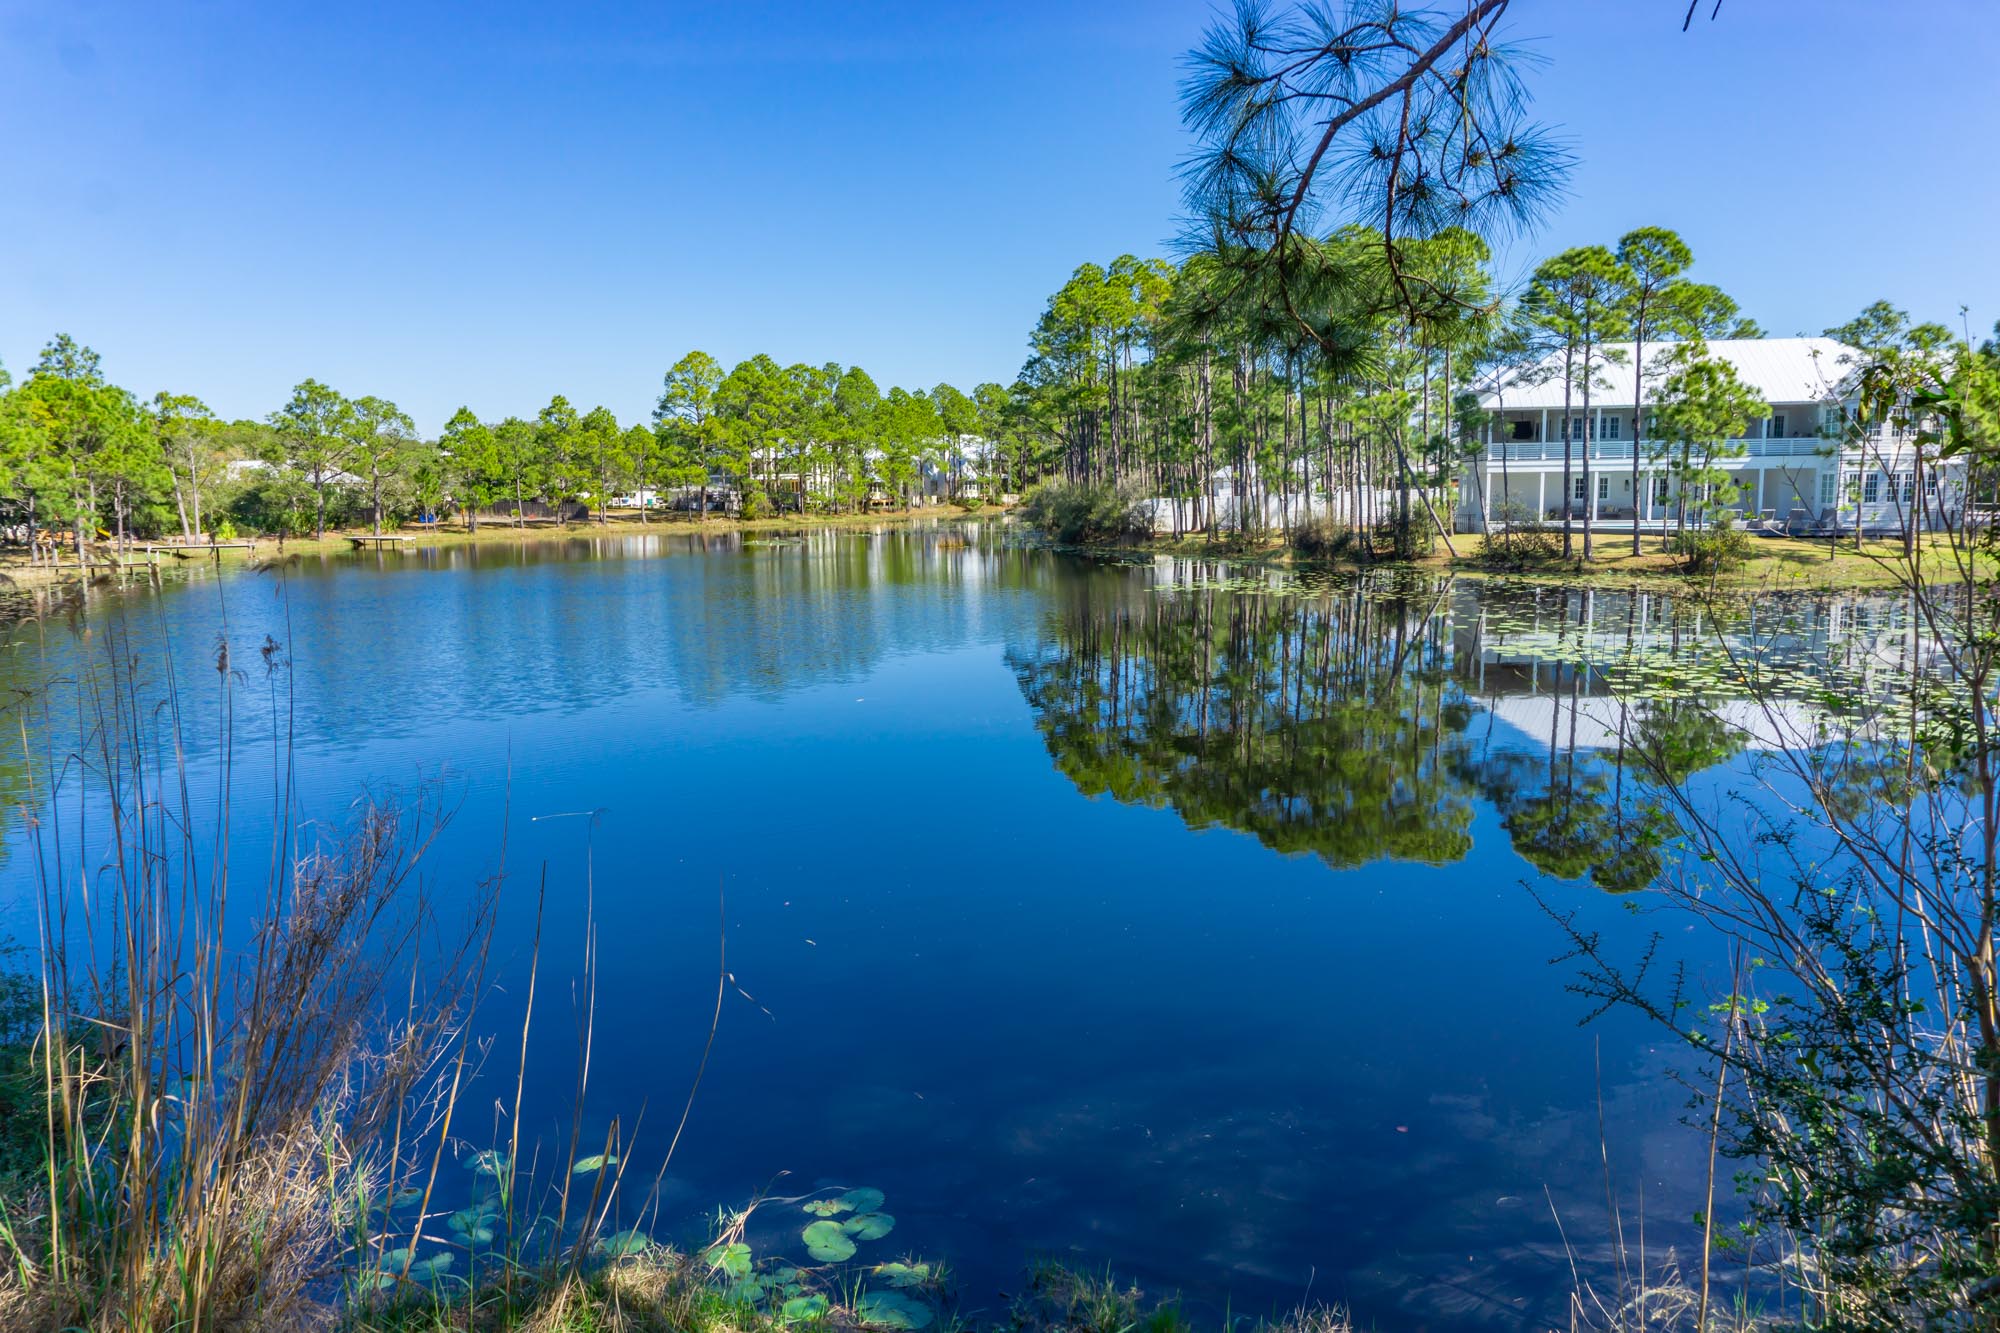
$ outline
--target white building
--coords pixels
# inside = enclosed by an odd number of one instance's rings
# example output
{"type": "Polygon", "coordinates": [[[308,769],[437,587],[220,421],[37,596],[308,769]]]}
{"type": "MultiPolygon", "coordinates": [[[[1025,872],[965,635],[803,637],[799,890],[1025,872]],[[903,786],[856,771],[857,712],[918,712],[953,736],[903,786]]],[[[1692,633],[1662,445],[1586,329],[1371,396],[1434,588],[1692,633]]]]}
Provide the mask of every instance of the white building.
{"type": "MultiPolygon", "coordinates": [[[[1907,439],[1886,430],[1859,444],[1840,442],[1840,427],[1861,363],[1860,353],[1830,338],[1712,339],[1707,347],[1768,403],[1770,415],[1746,437],[1718,443],[1712,465],[1730,475],[1739,493],[1729,506],[1745,521],[1781,524],[1792,530],[1900,531],[1913,513],[1926,526],[1956,517],[1957,488],[1926,468],[1924,506],[1915,504],[1915,455],[1907,439]]],[[[1468,463],[1462,476],[1455,525],[1462,531],[1485,531],[1515,520],[1563,518],[1565,454],[1570,466],[1568,505],[1571,518],[1611,527],[1638,519],[1656,526],[1677,518],[1681,505],[1667,442],[1655,436],[1650,407],[1666,377],[1670,344],[1648,344],[1643,370],[1647,426],[1638,461],[1638,487],[1634,488],[1634,344],[1608,344],[1612,359],[1595,375],[1586,416],[1580,386],[1571,387],[1569,420],[1565,423],[1561,351],[1503,376],[1479,396],[1490,417],[1480,454],[1468,463]],[[1587,447],[1591,477],[1582,476],[1587,447]]]]}

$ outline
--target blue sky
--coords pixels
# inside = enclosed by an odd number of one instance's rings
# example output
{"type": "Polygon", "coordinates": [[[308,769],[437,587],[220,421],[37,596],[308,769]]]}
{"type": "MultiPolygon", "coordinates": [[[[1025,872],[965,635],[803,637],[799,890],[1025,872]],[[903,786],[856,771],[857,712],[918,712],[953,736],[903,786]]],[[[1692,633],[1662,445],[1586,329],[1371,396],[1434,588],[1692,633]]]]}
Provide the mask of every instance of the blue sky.
{"type": "MultiPolygon", "coordinates": [[[[461,402],[488,416],[535,411],[555,391],[633,419],[648,412],[662,370],[685,350],[861,364],[885,387],[1011,378],[1042,302],[1078,262],[1167,251],[1177,226],[1178,62],[1214,11],[1206,0],[1086,3],[576,4],[0,3],[0,362],[19,374],[50,334],[66,330],[99,348],[111,376],[138,390],[196,391],[227,416],[264,415],[304,376],[397,400],[431,431],[461,402]]],[[[1501,257],[1513,277],[1543,254],[1650,223],[1678,228],[1696,250],[1696,275],[1723,286],[1771,333],[1815,332],[1879,296],[1954,324],[1964,303],[1976,329],[1999,319],[2000,28],[1989,0],[1731,0],[1681,34],[1682,0],[1517,0],[1510,30],[1538,53],[1537,108],[1580,156],[1569,201],[1538,236],[1501,257]]]]}

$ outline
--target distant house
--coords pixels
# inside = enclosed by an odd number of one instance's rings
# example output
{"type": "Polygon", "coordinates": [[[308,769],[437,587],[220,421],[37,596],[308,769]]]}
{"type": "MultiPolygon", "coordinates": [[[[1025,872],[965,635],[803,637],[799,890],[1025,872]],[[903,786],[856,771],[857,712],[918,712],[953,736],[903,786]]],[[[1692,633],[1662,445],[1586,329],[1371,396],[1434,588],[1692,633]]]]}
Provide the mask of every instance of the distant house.
{"type": "MultiPolygon", "coordinates": [[[[1764,519],[1799,527],[1900,531],[1912,516],[1925,527],[1953,518],[1960,500],[1953,472],[1926,470],[1924,504],[1917,504],[1913,445],[1908,436],[1886,427],[1859,444],[1840,440],[1861,363],[1861,353],[1828,337],[1710,340],[1707,349],[1768,401],[1769,415],[1744,437],[1723,442],[1713,466],[1727,473],[1739,492],[1731,508],[1747,519],[1764,519]]],[[[1608,524],[1619,520],[1661,524],[1679,515],[1682,500],[1667,448],[1650,421],[1672,343],[1648,345],[1644,368],[1647,423],[1635,493],[1633,473],[1633,344],[1610,344],[1614,360],[1599,371],[1588,416],[1582,412],[1580,388],[1570,392],[1570,415],[1565,422],[1561,352],[1509,373],[1479,395],[1488,417],[1478,454],[1467,462],[1461,480],[1455,525],[1462,531],[1486,531],[1512,521],[1561,519],[1566,503],[1573,518],[1608,524]],[[1569,494],[1563,494],[1565,453],[1570,461],[1569,494]],[[1582,472],[1586,449],[1592,473],[1587,487],[1582,472]]]]}
{"type": "MultiPolygon", "coordinates": [[[[262,459],[234,459],[224,465],[225,478],[231,482],[245,482],[267,479],[275,476],[284,470],[282,466],[262,459]]],[[[329,469],[320,480],[329,485],[356,488],[364,486],[364,478],[340,469],[329,469]]],[[[300,470],[297,475],[309,481],[313,479],[309,473],[300,470]]]]}

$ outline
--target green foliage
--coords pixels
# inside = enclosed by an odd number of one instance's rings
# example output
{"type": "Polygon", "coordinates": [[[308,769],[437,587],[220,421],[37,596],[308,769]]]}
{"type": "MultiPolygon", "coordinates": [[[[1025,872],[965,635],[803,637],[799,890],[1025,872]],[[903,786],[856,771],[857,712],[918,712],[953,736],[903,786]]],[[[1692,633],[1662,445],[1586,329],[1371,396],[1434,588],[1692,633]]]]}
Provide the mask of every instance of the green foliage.
{"type": "Polygon", "coordinates": [[[1047,482],[1033,489],[1022,502],[1022,518],[1052,539],[1069,544],[1107,544],[1133,540],[1150,533],[1150,525],[1138,497],[1113,486],[1047,482]]]}
{"type": "Polygon", "coordinates": [[[1730,571],[1741,566],[1750,557],[1753,539],[1730,521],[1725,513],[1712,527],[1680,530],[1671,538],[1670,549],[1681,558],[1685,569],[1689,574],[1704,575],[1730,571]]]}
{"type": "Polygon", "coordinates": [[[822,1318],[829,1309],[828,1299],[823,1295],[815,1293],[807,1295],[794,1296],[785,1300],[780,1308],[780,1316],[784,1322],[791,1323],[809,1322],[822,1318]]]}
{"type": "Polygon", "coordinates": [[[1488,537],[1481,553],[1480,564],[1493,569],[1528,569],[1548,566],[1562,559],[1562,543],[1560,530],[1550,526],[1532,506],[1517,500],[1495,506],[1492,516],[1494,533],[1488,537]]]}
{"type": "Polygon", "coordinates": [[[1724,463],[1743,452],[1741,445],[1732,443],[1746,434],[1751,422],[1768,415],[1768,405],[1752,387],[1743,383],[1730,363],[1709,354],[1706,344],[1698,339],[1677,345],[1666,360],[1667,374],[1656,401],[1659,434],[1673,452],[1669,461],[1686,514],[1697,519],[1731,504],[1736,497],[1736,486],[1724,463]]]}
{"type": "Polygon", "coordinates": [[[712,1268],[732,1278],[740,1280],[748,1277],[752,1269],[752,1253],[748,1245],[738,1242],[711,1247],[704,1256],[712,1268]]]}
{"type": "Polygon", "coordinates": [[[1378,527],[1378,541],[1384,541],[1397,560],[1407,561],[1427,557],[1435,551],[1438,539],[1436,529],[1428,515],[1420,512],[1407,512],[1397,511],[1384,519],[1378,527]]]}
{"type": "Polygon", "coordinates": [[[857,1240],[875,1240],[886,1236],[894,1229],[895,1219],[886,1213],[869,1212],[856,1215],[842,1222],[842,1229],[850,1236],[857,1240]]]}
{"type": "Polygon", "coordinates": [[[840,1223],[826,1220],[809,1223],[801,1233],[808,1252],[815,1261],[824,1263],[846,1261],[856,1253],[855,1243],[847,1234],[840,1223]]]}
{"type": "Polygon", "coordinates": [[[865,1292],[856,1302],[854,1310],[857,1321],[864,1326],[894,1330],[915,1330],[927,1327],[933,1321],[933,1313],[929,1306],[898,1290],[865,1292]]]}
{"type": "Polygon", "coordinates": [[[1334,519],[1322,516],[1311,519],[1293,529],[1290,540],[1292,548],[1299,556],[1313,560],[1338,560],[1356,558],[1366,559],[1371,553],[1366,542],[1359,539],[1349,526],[1334,519]]]}

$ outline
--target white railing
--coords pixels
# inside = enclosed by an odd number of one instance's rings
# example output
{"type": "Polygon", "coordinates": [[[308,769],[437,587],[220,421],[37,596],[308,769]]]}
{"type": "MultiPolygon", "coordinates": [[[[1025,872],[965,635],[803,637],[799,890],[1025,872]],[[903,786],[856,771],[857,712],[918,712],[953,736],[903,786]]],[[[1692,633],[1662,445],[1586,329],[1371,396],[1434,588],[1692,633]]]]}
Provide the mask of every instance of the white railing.
{"type": "MultiPolygon", "coordinates": [[[[1723,455],[1756,458],[1821,458],[1838,448],[1838,442],[1812,437],[1774,439],[1738,439],[1726,441],[1723,455]]],[[[1565,455],[1565,442],[1559,441],[1495,441],[1485,447],[1489,463],[1497,467],[1503,457],[1509,462],[1562,461],[1565,455]]],[[[1588,442],[1591,461],[1630,462],[1634,445],[1630,439],[1602,439],[1588,442]]],[[[1678,457],[1678,448],[1650,438],[1641,443],[1642,465],[1657,466],[1666,459],[1651,457],[1665,453],[1678,457]]],[[[1579,465],[1584,459],[1584,442],[1578,441],[1568,446],[1571,460],[1579,465]]],[[[1716,460],[1726,466],[1727,456],[1716,460]]]]}

